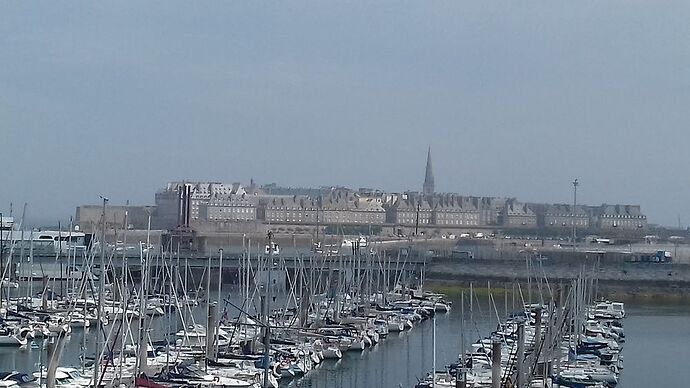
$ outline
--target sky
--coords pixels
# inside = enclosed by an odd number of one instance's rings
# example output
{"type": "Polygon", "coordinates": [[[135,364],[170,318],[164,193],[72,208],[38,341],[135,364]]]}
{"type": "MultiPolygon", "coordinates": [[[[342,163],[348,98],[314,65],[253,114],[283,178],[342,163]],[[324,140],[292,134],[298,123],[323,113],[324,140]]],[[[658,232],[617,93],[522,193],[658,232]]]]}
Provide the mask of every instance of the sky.
{"type": "Polygon", "coordinates": [[[436,191],[485,196],[507,196],[530,202],[572,203],[572,180],[579,178],[578,203],[640,204],[652,223],[690,226],[688,166],[690,162],[690,2],[633,0],[533,1],[348,1],[278,2],[234,1],[0,2],[0,212],[28,204],[27,219],[66,220],[80,204],[100,204],[99,194],[109,197],[112,204],[153,204],[155,191],[170,180],[254,181],[292,186],[338,185],[392,190],[422,190],[427,146],[432,148],[436,191]]]}

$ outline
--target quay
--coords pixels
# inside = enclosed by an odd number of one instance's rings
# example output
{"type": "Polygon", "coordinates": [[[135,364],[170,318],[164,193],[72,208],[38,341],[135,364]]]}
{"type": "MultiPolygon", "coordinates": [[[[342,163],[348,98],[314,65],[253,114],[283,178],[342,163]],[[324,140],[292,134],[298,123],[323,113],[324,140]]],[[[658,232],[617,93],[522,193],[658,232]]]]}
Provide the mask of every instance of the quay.
{"type": "Polygon", "coordinates": [[[545,275],[553,283],[568,283],[577,278],[582,271],[590,273],[596,280],[600,294],[606,295],[613,298],[658,297],[687,298],[690,293],[690,265],[665,263],[623,262],[608,262],[595,257],[578,260],[580,261],[551,259],[540,260],[535,258],[493,260],[441,258],[435,258],[426,265],[426,275],[429,282],[454,287],[468,287],[470,282],[490,282],[498,287],[508,287],[517,282],[525,283],[532,277],[545,275]]]}
{"type": "MultiPolygon", "coordinates": [[[[273,272],[279,284],[285,284],[285,273],[293,275],[300,270],[318,273],[327,273],[331,271],[347,273],[355,270],[360,271],[402,271],[407,274],[418,273],[429,262],[429,258],[415,254],[408,254],[403,255],[378,255],[368,254],[354,255],[350,254],[328,255],[302,254],[273,256],[273,272]]],[[[180,255],[171,254],[166,256],[155,255],[151,257],[147,266],[155,273],[165,266],[176,268],[181,272],[186,271],[191,278],[201,280],[209,270],[212,275],[211,281],[215,286],[220,278],[223,283],[236,284],[239,280],[239,274],[242,269],[266,258],[263,254],[253,256],[245,255],[216,256],[180,255]],[[222,277],[218,278],[219,271],[222,277]]],[[[13,277],[20,280],[30,280],[78,278],[82,276],[81,268],[93,259],[85,256],[73,258],[48,256],[35,256],[32,261],[20,263],[15,262],[11,265],[13,277]]],[[[108,267],[111,272],[121,274],[126,266],[129,275],[135,280],[141,279],[141,271],[144,260],[140,257],[116,257],[108,257],[108,267]]],[[[91,266],[96,273],[100,273],[100,264],[96,263],[91,266]]]]}
{"type": "MultiPolygon", "coordinates": [[[[490,282],[508,287],[517,282],[524,282],[536,274],[544,274],[554,282],[568,282],[575,279],[581,270],[595,273],[600,292],[617,299],[662,297],[687,298],[690,293],[690,265],[685,263],[685,246],[674,250],[674,262],[637,261],[641,254],[629,249],[617,247],[593,248],[584,246],[574,250],[566,248],[542,248],[540,243],[527,249],[522,241],[515,245],[496,240],[477,240],[461,241],[433,239],[374,241],[354,252],[348,247],[340,246],[341,239],[330,238],[329,244],[324,244],[324,249],[334,252],[314,253],[309,241],[296,240],[289,236],[277,236],[281,252],[275,256],[282,267],[293,271],[299,267],[320,269],[338,269],[339,262],[350,262],[357,256],[360,268],[397,265],[405,264],[406,269],[419,272],[423,267],[425,281],[450,287],[467,287],[470,282],[490,282]]],[[[179,268],[188,268],[189,272],[199,279],[209,267],[215,275],[220,268],[220,251],[223,250],[223,281],[229,283],[238,282],[238,270],[247,256],[252,260],[266,255],[264,238],[256,238],[253,243],[247,238],[244,248],[242,236],[234,236],[233,244],[219,248],[219,244],[202,243],[198,249],[170,249],[164,253],[157,237],[150,254],[155,253],[154,268],[164,256],[179,268]]],[[[4,261],[11,257],[10,276],[21,279],[64,278],[70,276],[68,267],[77,272],[88,255],[85,250],[54,252],[34,251],[33,264],[28,256],[29,250],[16,248],[12,250],[5,249],[4,261]]],[[[132,243],[129,250],[118,246],[115,252],[108,252],[107,258],[118,272],[125,264],[136,278],[140,275],[141,258],[146,252],[132,243]]],[[[145,242],[145,236],[140,232],[131,238],[145,242]]],[[[658,248],[643,247],[650,251],[658,248]]]]}

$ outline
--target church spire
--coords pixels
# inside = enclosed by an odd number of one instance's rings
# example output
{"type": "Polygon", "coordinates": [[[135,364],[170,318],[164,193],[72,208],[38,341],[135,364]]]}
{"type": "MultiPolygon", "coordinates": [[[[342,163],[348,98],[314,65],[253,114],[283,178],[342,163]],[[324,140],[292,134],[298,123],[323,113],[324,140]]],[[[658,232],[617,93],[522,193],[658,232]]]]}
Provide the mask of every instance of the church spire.
{"type": "Polygon", "coordinates": [[[431,149],[429,145],[426,165],[426,169],[424,182],[423,187],[423,195],[432,195],[435,190],[434,183],[434,179],[432,167],[431,156],[431,149]]]}

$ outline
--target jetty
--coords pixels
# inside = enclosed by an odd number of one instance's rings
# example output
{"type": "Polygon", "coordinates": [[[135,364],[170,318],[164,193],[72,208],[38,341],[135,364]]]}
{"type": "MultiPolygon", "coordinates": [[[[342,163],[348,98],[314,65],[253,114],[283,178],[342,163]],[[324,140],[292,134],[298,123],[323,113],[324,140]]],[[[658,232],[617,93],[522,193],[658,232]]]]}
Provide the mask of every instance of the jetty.
{"type": "MultiPolygon", "coordinates": [[[[434,368],[415,388],[451,387],[456,388],[480,387],[503,388],[518,387],[522,388],[535,387],[615,387],[618,383],[623,366],[622,351],[625,338],[622,321],[625,316],[624,303],[596,300],[595,279],[581,270],[579,278],[567,284],[549,284],[547,278],[540,284],[539,293],[526,299],[518,283],[518,291],[522,302],[520,308],[499,321],[495,330],[466,347],[463,339],[457,360],[453,360],[442,369],[434,368]]],[[[466,300],[472,301],[473,296],[471,290],[467,300],[463,292],[461,309],[469,308],[466,300]]],[[[493,296],[488,294],[498,319],[499,315],[493,296]]],[[[464,327],[465,313],[462,317],[464,327]]]]}

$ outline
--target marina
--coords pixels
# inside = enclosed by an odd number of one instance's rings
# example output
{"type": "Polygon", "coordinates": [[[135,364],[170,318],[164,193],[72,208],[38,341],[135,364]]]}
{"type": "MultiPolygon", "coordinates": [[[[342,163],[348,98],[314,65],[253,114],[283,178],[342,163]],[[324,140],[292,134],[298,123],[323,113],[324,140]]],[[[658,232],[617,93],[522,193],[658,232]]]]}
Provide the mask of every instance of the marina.
{"type": "MultiPolygon", "coordinates": [[[[390,388],[411,387],[432,368],[432,327],[426,322],[412,330],[396,335],[390,335],[385,341],[364,352],[347,352],[340,361],[326,360],[305,377],[281,382],[281,386],[319,388],[335,387],[352,388],[364,386],[373,386],[390,388]]],[[[641,388],[657,386],[659,377],[649,371],[664,370],[666,374],[665,380],[669,386],[678,387],[684,386],[685,360],[689,355],[690,335],[687,326],[690,315],[690,309],[684,305],[669,305],[626,303],[625,327],[627,338],[625,353],[626,369],[622,375],[618,386],[624,388],[641,388]]],[[[460,346],[460,308],[455,308],[448,314],[442,314],[437,317],[437,342],[447,346],[437,346],[437,357],[441,365],[458,357],[460,346]]],[[[0,369],[4,371],[16,370],[27,371],[38,370],[39,356],[39,346],[27,346],[22,348],[0,348],[0,369]]],[[[82,344],[82,331],[74,330],[66,340],[62,358],[64,365],[80,365],[79,355],[82,344]]],[[[495,313],[492,318],[485,307],[480,314],[478,310],[473,314],[476,325],[471,331],[486,334],[495,329],[495,313]]],[[[238,289],[226,285],[223,289],[231,294],[238,294],[238,289]]],[[[489,306],[485,297],[479,296],[480,304],[489,306]]],[[[459,306],[460,300],[452,297],[453,304],[459,306]]],[[[503,315],[503,304],[498,304],[499,312],[503,315]]],[[[87,345],[92,346],[91,337],[87,335],[87,345]]],[[[38,340],[37,344],[43,345],[45,340],[38,340]]],[[[87,329],[86,334],[92,334],[91,330],[87,329]]]]}
{"type": "Polygon", "coordinates": [[[623,303],[602,301],[594,305],[584,305],[579,308],[563,305],[553,308],[539,304],[524,305],[524,310],[512,314],[503,322],[499,321],[497,329],[488,337],[484,337],[473,343],[467,353],[464,344],[457,363],[451,363],[444,372],[434,369],[415,388],[442,387],[560,387],[612,387],[617,386],[623,365],[621,352],[625,337],[621,321],[625,316],[623,303]]]}
{"type": "MultiPolygon", "coordinates": [[[[618,357],[625,337],[619,320],[625,316],[622,303],[595,303],[594,279],[583,270],[578,281],[568,285],[549,285],[547,277],[536,276],[528,285],[515,284],[511,293],[511,315],[501,320],[494,295],[490,291],[487,311],[495,313],[497,330],[466,347],[465,325],[476,325],[473,317],[480,304],[472,290],[454,306],[444,295],[424,290],[424,268],[399,255],[395,258],[368,251],[347,256],[314,255],[287,261],[276,253],[270,232],[266,250],[240,256],[233,296],[223,293],[223,250],[217,259],[218,271],[212,272],[212,258],[199,277],[169,246],[167,251],[148,249],[149,243],[141,245],[138,261],[116,250],[99,249],[101,244],[93,244],[90,250],[82,249],[78,241],[67,240],[66,253],[60,248],[58,255],[65,254],[68,264],[80,252],[83,260],[52,280],[44,275],[40,285],[21,285],[8,276],[3,288],[3,334],[0,342],[9,347],[38,347],[42,358],[36,371],[19,371],[7,377],[18,385],[56,386],[257,387],[278,387],[305,378],[323,362],[340,361],[346,354],[367,352],[376,347],[385,348],[388,336],[400,335],[419,326],[432,326],[432,372],[418,380],[414,387],[589,386],[616,386],[623,359],[618,357]],[[436,331],[437,318],[459,308],[461,312],[460,358],[443,369],[438,369],[436,331]],[[80,360],[62,363],[62,349],[73,331],[83,331],[80,360]],[[138,273],[130,271],[129,261],[139,264],[138,273]],[[42,344],[34,341],[48,337],[42,344]]],[[[508,293],[504,292],[504,314],[508,312],[508,293]]],[[[13,268],[10,254],[4,268],[13,268]]]]}
{"type": "Polygon", "coordinates": [[[125,0],[114,2],[3,2],[0,14],[3,52],[0,69],[0,360],[0,388],[658,388],[690,386],[690,208],[686,200],[690,182],[677,166],[687,165],[690,121],[688,80],[690,2],[539,2],[146,2],[125,0]]]}
{"type": "MultiPolygon", "coordinates": [[[[243,255],[238,269],[239,294],[234,302],[223,295],[223,251],[219,252],[217,272],[212,272],[211,257],[201,276],[196,276],[187,263],[174,256],[171,250],[154,253],[148,242],[141,246],[137,273],[130,271],[129,256],[116,250],[101,249],[97,241],[87,251],[76,241],[68,239],[64,250],[62,239],[57,239],[56,259],[65,258],[68,264],[53,278],[43,273],[41,285],[31,281],[35,276],[24,277],[25,285],[18,271],[12,271],[13,245],[3,263],[6,279],[2,286],[3,345],[21,349],[28,346],[39,349],[38,371],[13,371],[4,378],[9,384],[35,386],[140,386],[277,387],[279,382],[306,375],[323,360],[340,360],[346,352],[361,352],[384,340],[391,333],[405,332],[438,313],[447,313],[452,308],[437,294],[423,293],[416,267],[397,256],[393,270],[392,259],[370,254],[333,257],[311,256],[307,267],[301,258],[288,267],[285,260],[273,252],[275,246],[268,235],[267,252],[243,255]],[[73,331],[83,331],[80,360],[66,365],[61,362],[62,349],[73,331]],[[42,343],[34,342],[42,338],[49,338],[42,343]]],[[[31,244],[28,248],[29,263],[35,268],[33,249],[31,244]]]]}

